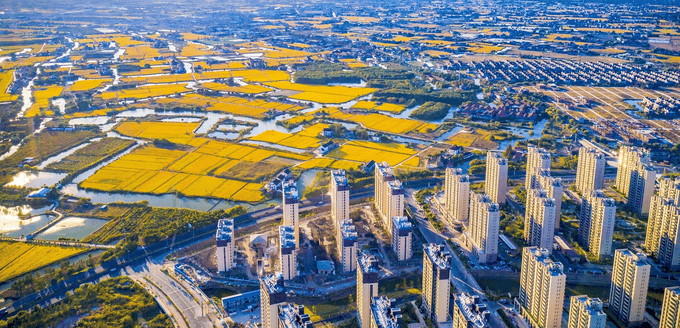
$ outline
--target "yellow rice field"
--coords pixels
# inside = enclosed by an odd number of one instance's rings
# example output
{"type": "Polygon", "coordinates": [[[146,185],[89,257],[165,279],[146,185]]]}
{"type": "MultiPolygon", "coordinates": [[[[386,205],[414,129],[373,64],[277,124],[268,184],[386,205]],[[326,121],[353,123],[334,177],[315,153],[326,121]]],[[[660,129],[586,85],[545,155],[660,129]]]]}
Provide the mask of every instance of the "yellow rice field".
{"type": "Polygon", "coordinates": [[[189,144],[194,138],[193,132],[201,123],[175,122],[125,121],[116,126],[115,130],[123,135],[134,137],[149,139],[165,139],[176,143],[185,144],[189,144]]]}
{"type": "Polygon", "coordinates": [[[406,108],[402,105],[386,103],[378,103],[370,101],[360,101],[350,108],[355,109],[373,110],[391,112],[396,113],[400,113],[406,108]]]}
{"type": "Polygon", "coordinates": [[[187,84],[169,84],[165,85],[151,85],[130,89],[125,89],[114,91],[103,92],[100,96],[103,100],[108,100],[117,98],[121,99],[132,98],[138,99],[171,95],[191,91],[191,90],[186,88],[187,84]]]}
{"type": "Polygon", "coordinates": [[[264,83],[267,85],[279,89],[299,91],[301,92],[290,97],[290,98],[328,104],[334,104],[347,102],[359,97],[367,95],[374,92],[377,89],[356,87],[356,88],[340,86],[318,86],[293,83],[286,81],[282,81],[280,82],[276,82],[264,83]]]}
{"type": "Polygon", "coordinates": [[[0,259],[0,282],[4,282],[10,279],[35,270],[50,264],[55,263],[86,251],[82,248],[40,245],[31,243],[0,241],[0,254],[4,254],[0,259]]]}
{"type": "Polygon", "coordinates": [[[97,79],[95,80],[83,80],[75,81],[68,89],[68,90],[73,91],[86,91],[91,90],[97,88],[103,84],[104,83],[108,83],[113,81],[110,79],[97,79]]]}

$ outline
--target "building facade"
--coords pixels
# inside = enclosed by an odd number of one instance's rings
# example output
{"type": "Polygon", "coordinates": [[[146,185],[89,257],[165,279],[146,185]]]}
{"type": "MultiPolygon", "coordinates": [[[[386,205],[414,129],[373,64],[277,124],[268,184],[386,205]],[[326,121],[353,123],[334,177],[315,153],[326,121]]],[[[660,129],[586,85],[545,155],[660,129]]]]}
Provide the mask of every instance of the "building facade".
{"type": "Polygon", "coordinates": [[[298,191],[294,181],[292,180],[283,183],[282,188],[282,225],[294,226],[295,246],[299,248],[299,204],[298,191]]]}
{"type": "Polygon", "coordinates": [[[603,302],[596,298],[590,298],[584,294],[580,296],[575,296],[571,297],[570,308],[569,313],[568,328],[606,328],[607,318],[606,314],[603,311],[603,302]]]}
{"type": "Polygon", "coordinates": [[[560,221],[563,187],[561,178],[552,177],[550,169],[544,169],[534,168],[534,174],[530,177],[532,178],[531,185],[531,189],[541,189],[545,190],[549,198],[554,199],[555,209],[555,219],[554,230],[556,231],[559,229],[560,221]]]}
{"type": "Polygon", "coordinates": [[[649,212],[645,245],[645,250],[654,257],[664,266],[672,271],[680,270],[680,207],[676,200],[678,197],[674,184],[668,182],[673,180],[665,179],[661,181],[661,187],[658,195],[653,196],[649,212]]]}
{"type": "Polygon", "coordinates": [[[284,305],[286,301],[286,291],[283,282],[283,276],[280,272],[274,274],[265,276],[260,278],[260,292],[261,328],[279,328],[278,311],[280,305],[284,305]]]}
{"type": "Polygon", "coordinates": [[[480,263],[491,263],[497,261],[498,251],[500,213],[499,205],[491,201],[488,195],[471,192],[470,200],[469,229],[466,233],[469,238],[472,242],[473,246],[480,263]]]}
{"type": "Polygon", "coordinates": [[[235,267],[235,258],[234,233],[234,224],[233,219],[219,219],[216,234],[216,246],[217,268],[219,272],[222,272],[230,270],[235,267]]]}
{"type": "Polygon", "coordinates": [[[331,199],[331,215],[337,228],[342,222],[349,219],[350,205],[350,201],[349,197],[350,193],[350,187],[344,170],[331,171],[331,185],[330,189],[331,199]]]}
{"type": "Polygon", "coordinates": [[[401,328],[401,315],[400,308],[396,306],[396,301],[393,299],[389,299],[384,296],[379,297],[374,297],[372,300],[370,316],[370,328],[401,328]]]}
{"type": "Polygon", "coordinates": [[[566,281],[566,276],[563,272],[563,265],[559,262],[553,262],[550,258],[550,252],[546,249],[535,247],[526,247],[523,249],[518,302],[521,307],[522,314],[530,323],[532,327],[553,328],[561,328],[563,303],[566,281]]]}
{"type": "Polygon", "coordinates": [[[412,256],[412,225],[405,216],[394,216],[392,219],[391,231],[392,237],[392,247],[397,255],[397,259],[400,261],[409,260],[412,256]]]}
{"type": "Polygon", "coordinates": [[[452,317],[452,328],[491,328],[489,321],[491,313],[487,310],[486,305],[481,302],[478,296],[472,296],[466,293],[454,294],[452,317]]]}
{"type": "Polygon", "coordinates": [[[659,328],[675,328],[680,327],[680,287],[675,287],[665,288],[663,303],[659,328]]]}
{"type": "Polygon", "coordinates": [[[635,326],[641,324],[644,319],[645,307],[651,266],[646,261],[646,255],[639,253],[634,253],[627,249],[620,249],[615,251],[611,285],[610,289],[609,308],[613,315],[626,324],[630,326],[635,326]]]}
{"type": "Polygon", "coordinates": [[[297,275],[297,256],[294,230],[293,226],[282,225],[284,226],[279,226],[279,235],[280,239],[279,248],[279,257],[281,265],[281,270],[284,280],[289,280],[294,279],[297,275]]]}
{"type": "Polygon", "coordinates": [[[389,229],[391,222],[393,216],[403,216],[404,208],[404,192],[401,182],[395,179],[392,168],[386,163],[376,164],[375,171],[375,195],[374,200],[376,208],[382,219],[385,227],[389,229]]]}
{"type": "Polygon", "coordinates": [[[555,213],[556,209],[554,199],[550,198],[545,190],[541,189],[532,189],[527,192],[527,204],[525,212],[525,218],[524,235],[527,245],[546,249],[551,253],[553,244],[554,234],[555,213]]]}
{"type": "Polygon", "coordinates": [[[655,186],[656,173],[652,166],[649,165],[650,161],[649,151],[641,148],[626,146],[620,146],[618,157],[618,168],[616,180],[616,188],[627,197],[627,206],[634,211],[640,214],[644,215],[648,213],[655,186]]]}
{"type": "Polygon", "coordinates": [[[486,168],[485,189],[485,193],[490,196],[492,201],[499,204],[504,204],[506,199],[508,172],[508,163],[507,159],[503,158],[501,153],[496,151],[490,151],[487,153],[486,168]]]}
{"type": "Polygon", "coordinates": [[[438,323],[448,321],[450,282],[450,273],[451,269],[450,262],[450,254],[445,249],[444,245],[430,244],[425,244],[423,247],[423,263],[422,292],[423,304],[432,320],[438,323]]]}
{"type": "Polygon", "coordinates": [[[590,190],[584,194],[581,204],[579,227],[579,238],[583,247],[600,260],[601,259],[612,255],[612,244],[614,232],[616,216],[616,208],[614,200],[606,196],[602,190],[590,190]]]}
{"type": "Polygon", "coordinates": [[[343,272],[350,272],[356,270],[356,266],[357,262],[356,259],[358,247],[358,237],[355,226],[353,225],[351,220],[344,220],[341,224],[338,230],[338,256],[343,268],[343,272]]]}
{"type": "Polygon", "coordinates": [[[468,221],[469,205],[470,182],[468,174],[462,174],[462,169],[458,168],[446,168],[445,191],[445,195],[446,209],[449,215],[449,220],[452,224],[455,221],[468,221]]]}
{"type": "Polygon", "coordinates": [[[532,189],[532,176],[537,172],[536,169],[543,169],[550,170],[551,166],[551,156],[545,149],[541,148],[537,148],[532,146],[527,146],[527,160],[526,169],[525,188],[528,192],[528,190],[532,189]]]}
{"type": "Polygon", "coordinates": [[[574,186],[579,193],[585,194],[591,190],[599,190],[604,188],[604,175],[606,164],[606,159],[604,154],[596,150],[585,147],[581,147],[579,150],[577,168],[577,174],[574,186]]]}
{"type": "Polygon", "coordinates": [[[284,304],[279,307],[278,312],[279,328],[313,328],[313,326],[309,314],[304,314],[304,305],[298,305],[293,303],[284,304]]]}
{"type": "Polygon", "coordinates": [[[640,148],[623,145],[620,148],[618,152],[618,167],[615,185],[617,189],[627,197],[629,197],[629,193],[631,182],[631,177],[632,173],[637,167],[639,163],[643,163],[648,164],[650,159],[649,153],[647,150],[640,148]]]}
{"type": "Polygon", "coordinates": [[[371,302],[378,294],[379,269],[377,264],[377,260],[371,255],[364,253],[363,251],[359,250],[357,254],[357,301],[358,321],[361,328],[366,328],[371,327],[371,302]]]}

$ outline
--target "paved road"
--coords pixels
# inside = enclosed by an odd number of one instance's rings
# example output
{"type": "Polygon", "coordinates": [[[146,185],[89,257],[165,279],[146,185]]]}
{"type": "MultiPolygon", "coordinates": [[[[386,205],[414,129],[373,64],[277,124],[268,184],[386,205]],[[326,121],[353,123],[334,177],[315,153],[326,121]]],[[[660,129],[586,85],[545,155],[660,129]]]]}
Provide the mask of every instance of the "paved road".
{"type": "MultiPolygon", "coordinates": [[[[451,281],[458,293],[465,292],[471,295],[477,295],[482,299],[486,299],[485,294],[457,256],[446,241],[449,238],[439,233],[426,218],[422,209],[415,200],[414,195],[415,189],[405,189],[405,203],[411,206],[414,210],[414,216],[418,223],[418,228],[428,243],[444,244],[447,249],[452,256],[451,267],[451,281]]],[[[496,310],[500,308],[499,304],[495,302],[486,302],[487,308],[491,313],[490,320],[491,327],[506,327],[504,323],[497,314],[496,310]]]]}

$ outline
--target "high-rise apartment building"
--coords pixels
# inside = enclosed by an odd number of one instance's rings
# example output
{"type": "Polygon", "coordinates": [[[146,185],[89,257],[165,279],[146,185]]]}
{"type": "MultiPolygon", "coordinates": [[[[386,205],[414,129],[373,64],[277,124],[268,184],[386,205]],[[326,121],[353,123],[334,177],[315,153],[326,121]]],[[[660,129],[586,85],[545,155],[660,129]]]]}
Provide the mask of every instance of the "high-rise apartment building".
{"type": "Polygon", "coordinates": [[[563,190],[562,179],[553,177],[552,178],[550,169],[533,168],[534,173],[531,177],[531,189],[541,189],[545,190],[549,198],[554,199],[555,209],[555,221],[554,228],[556,232],[559,228],[560,223],[561,207],[563,190]]]}
{"type": "Polygon", "coordinates": [[[297,275],[297,256],[295,239],[294,228],[293,226],[282,225],[284,226],[279,226],[279,235],[280,239],[279,250],[279,257],[281,265],[281,271],[285,280],[294,279],[297,275]]]}
{"type": "Polygon", "coordinates": [[[310,315],[304,313],[304,305],[298,305],[293,303],[284,304],[279,307],[278,312],[279,328],[314,328],[310,318],[310,315]]]}
{"type": "Polygon", "coordinates": [[[555,212],[555,201],[547,195],[546,191],[542,189],[530,189],[527,193],[527,204],[525,212],[525,218],[524,235],[527,245],[546,249],[551,253],[554,236],[555,212]]]}
{"type": "Polygon", "coordinates": [[[579,237],[582,246],[599,259],[612,255],[612,244],[614,232],[616,216],[616,208],[614,200],[606,196],[602,190],[591,190],[583,194],[581,205],[579,228],[579,237]]]}
{"type": "Polygon", "coordinates": [[[469,229],[466,233],[472,242],[475,251],[480,263],[491,263],[497,261],[498,251],[500,213],[499,205],[491,201],[490,197],[487,195],[470,192],[470,199],[469,229]]]}
{"type": "Polygon", "coordinates": [[[680,327],[680,287],[676,286],[665,289],[663,302],[659,328],[676,328],[680,327]]]}
{"type": "Polygon", "coordinates": [[[355,226],[353,225],[351,220],[344,220],[340,225],[338,232],[338,256],[343,268],[343,272],[350,272],[356,270],[356,259],[358,247],[358,237],[355,226]]]}
{"type": "Polygon", "coordinates": [[[604,175],[606,164],[606,159],[604,154],[596,150],[585,147],[581,147],[579,150],[575,186],[576,190],[582,194],[586,193],[590,190],[596,190],[603,189],[604,183],[604,175]]]}
{"type": "Polygon", "coordinates": [[[370,328],[397,328],[401,327],[401,312],[400,308],[396,306],[396,300],[383,296],[379,297],[373,297],[370,309],[370,328]]]}
{"type": "Polygon", "coordinates": [[[504,204],[506,199],[508,172],[508,160],[502,157],[502,153],[495,151],[489,151],[487,154],[485,184],[485,193],[490,196],[492,201],[499,204],[504,204]]]}
{"type": "Polygon", "coordinates": [[[442,322],[446,322],[448,318],[450,282],[450,273],[451,269],[450,262],[450,254],[445,249],[444,245],[430,244],[425,244],[423,247],[423,263],[422,292],[423,304],[432,320],[437,323],[442,322]]]}
{"type": "Polygon", "coordinates": [[[375,173],[375,205],[383,221],[385,227],[389,229],[391,222],[393,216],[403,216],[404,208],[404,191],[401,182],[395,179],[393,171],[386,162],[381,164],[376,164],[375,173]]]}
{"type": "Polygon", "coordinates": [[[282,186],[282,205],[281,205],[283,213],[282,218],[282,225],[294,226],[295,245],[297,249],[299,246],[299,205],[298,190],[293,180],[284,182],[282,186]]]}
{"type": "Polygon", "coordinates": [[[680,178],[672,179],[668,177],[663,177],[659,182],[659,196],[665,199],[672,199],[675,204],[680,204],[680,178]]]}
{"type": "Polygon", "coordinates": [[[409,260],[412,256],[412,225],[405,216],[394,216],[392,219],[391,234],[392,232],[392,248],[397,255],[397,259],[400,261],[409,260]]]}
{"type": "Polygon", "coordinates": [[[543,169],[550,170],[551,166],[551,156],[545,149],[528,146],[527,151],[526,177],[525,180],[525,188],[528,192],[528,190],[532,189],[532,175],[536,174],[536,169],[543,169]]]}
{"type": "Polygon", "coordinates": [[[560,328],[562,320],[562,312],[566,280],[566,276],[563,272],[563,265],[559,262],[553,262],[550,258],[550,253],[546,249],[534,247],[526,247],[523,249],[520,279],[520,287],[518,301],[521,306],[522,315],[528,320],[533,327],[552,328],[560,328]]]}
{"type": "Polygon", "coordinates": [[[279,306],[285,304],[286,300],[286,291],[283,282],[283,275],[280,273],[276,273],[271,275],[265,276],[260,278],[260,295],[261,327],[264,328],[278,328],[279,326],[278,314],[279,306]]]}
{"type": "Polygon", "coordinates": [[[639,163],[649,164],[650,158],[649,153],[647,150],[640,148],[623,145],[620,148],[618,152],[618,167],[615,185],[617,189],[627,197],[629,197],[629,193],[631,182],[632,171],[636,170],[639,163]]]}
{"type": "Polygon", "coordinates": [[[644,149],[626,146],[621,146],[619,150],[618,159],[618,168],[616,180],[616,188],[627,197],[627,204],[629,208],[638,213],[643,215],[648,214],[652,196],[655,188],[656,170],[650,165],[649,152],[644,149]]]}
{"type": "Polygon", "coordinates": [[[680,270],[680,206],[671,198],[664,198],[659,195],[652,196],[652,201],[648,218],[646,239],[645,242],[645,249],[663,265],[672,271],[680,270]]]}
{"type": "Polygon", "coordinates": [[[452,323],[452,328],[491,328],[489,321],[491,313],[487,310],[486,305],[481,302],[478,296],[472,296],[466,293],[459,294],[455,294],[453,302],[452,323]]]}
{"type": "Polygon", "coordinates": [[[341,222],[349,219],[350,203],[349,195],[350,193],[350,187],[344,170],[331,171],[331,185],[330,189],[331,199],[331,216],[337,228],[339,227],[341,222]]]}
{"type": "Polygon", "coordinates": [[[455,221],[468,221],[469,205],[470,182],[468,174],[462,174],[462,169],[458,168],[446,168],[445,191],[445,197],[446,209],[449,215],[449,220],[452,224],[455,221]]]}
{"type": "Polygon", "coordinates": [[[357,308],[359,320],[358,320],[361,328],[367,328],[371,327],[371,303],[374,297],[377,297],[378,293],[379,267],[378,269],[377,261],[374,257],[359,250],[357,254],[357,308]]]}
{"type": "Polygon", "coordinates": [[[568,328],[606,328],[607,317],[603,310],[603,302],[596,298],[590,298],[584,294],[580,296],[575,296],[571,297],[570,306],[568,325],[568,328]]]}
{"type": "Polygon", "coordinates": [[[222,272],[230,270],[234,268],[235,262],[234,253],[235,255],[234,238],[234,224],[233,219],[219,219],[216,234],[216,246],[217,268],[219,272],[222,272]]]}
{"type": "Polygon", "coordinates": [[[610,289],[609,308],[613,315],[615,316],[625,324],[631,326],[636,326],[643,322],[644,318],[646,300],[651,266],[647,263],[647,259],[645,255],[641,253],[634,253],[627,249],[620,249],[615,251],[611,285],[610,289]]]}

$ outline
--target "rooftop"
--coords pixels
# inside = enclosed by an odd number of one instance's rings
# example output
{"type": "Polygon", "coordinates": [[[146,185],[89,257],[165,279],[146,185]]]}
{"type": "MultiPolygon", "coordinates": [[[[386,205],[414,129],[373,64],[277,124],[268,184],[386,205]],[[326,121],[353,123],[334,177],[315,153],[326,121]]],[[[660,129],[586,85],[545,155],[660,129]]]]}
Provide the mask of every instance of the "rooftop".
{"type": "Polygon", "coordinates": [[[488,323],[488,315],[490,314],[486,309],[486,305],[481,304],[478,296],[471,296],[467,293],[455,294],[455,302],[469,324],[468,327],[476,327],[480,328],[490,327],[488,323]]]}
{"type": "Polygon", "coordinates": [[[542,148],[538,148],[530,146],[528,148],[528,152],[531,153],[539,154],[542,159],[550,159],[551,155],[544,149],[542,148]]]}
{"type": "Polygon", "coordinates": [[[526,247],[536,259],[538,263],[546,267],[547,271],[553,276],[557,276],[564,275],[563,270],[563,266],[561,262],[554,262],[550,257],[550,253],[547,249],[543,248],[533,247],[526,247]]]}
{"type": "Polygon", "coordinates": [[[233,239],[234,229],[234,224],[233,219],[219,219],[216,234],[216,240],[221,241],[225,241],[229,242],[233,239]]]}
{"type": "Polygon", "coordinates": [[[411,224],[405,216],[397,216],[393,217],[393,222],[398,230],[410,230],[412,225],[411,224]]]}
{"type": "Polygon", "coordinates": [[[336,170],[331,172],[331,176],[333,180],[334,180],[336,185],[341,186],[349,186],[348,180],[345,174],[345,170],[336,170]]]}
{"type": "Polygon", "coordinates": [[[463,172],[461,168],[447,168],[446,170],[447,174],[451,175],[460,182],[469,182],[469,175],[465,174],[463,174],[463,172]]]}
{"type": "Polygon", "coordinates": [[[389,181],[388,184],[389,188],[394,191],[402,190],[403,188],[402,184],[400,181],[396,180],[392,181],[389,181]]]}
{"type": "Polygon", "coordinates": [[[341,224],[340,229],[341,236],[343,240],[356,240],[358,239],[358,235],[356,231],[356,227],[353,225],[351,220],[343,220],[341,224]]]}
{"type": "Polygon", "coordinates": [[[433,264],[443,270],[450,269],[450,261],[451,257],[448,251],[445,251],[445,246],[443,245],[431,243],[432,244],[425,244],[423,248],[425,253],[433,264]]]}
{"type": "Polygon", "coordinates": [[[359,250],[357,255],[358,265],[363,273],[377,272],[379,271],[378,264],[378,260],[372,255],[363,252],[363,251],[359,250]]]}
{"type": "Polygon", "coordinates": [[[285,199],[293,199],[297,200],[298,198],[298,191],[294,180],[290,180],[288,181],[283,183],[282,190],[284,198],[285,199]]]}
{"type": "Polygon", "coordinates": [[[309,314],[304,314],[304,305],[298,305],[291,303],[287,304],[279,307],[279,318],[281,323],[283,327],[288,328],[311,328],[312,326],[311,320],[309,314]]]}
{"type": "Polygon", "coordinates": [[[283,274],[278,272],[273,274],[264,276],[260,278],[261,282],[267,290],[269,294],[284,293],[285,291],[283,274]]]}
{"type": "Polygon", "coordinates": [[[289,248],[291,249],[295,248],[295,238],[294,227],[292,226],[287,226],[283,225],[285,226],[279,226],[280,242],[281,249],[282,248],[289,248]]]}
{"type": "Polygon", "coordinates": [[[401,316],[400,309],[394,305],[397,303],[394,299],[389,299],[384,296],[374,298],[371,306],[371,310],[375,319],[376,323],[379,328],[399,328],[400,326],[401,316]]]}
{"type": "Polygon", "coordinates": [[[584,304],[585,311],[586,309],[590,315],[606,315],[603,311],[603,305],[602,301],[598,298],[590,298],[586,295],[579,296],[575,296],[572,298],[572,302],[574,299],[584,304]]]}
{"type": "Polygon", "coordinates": [[[393,169],[385,162],[381,162],[383,163],[378,163],[377,162],[376,167],[383,176],[388,177],[392,177],[394,176],[393,169]]]}
{"type": "Polygon", "coordinates": [[[489,212],[499,212],[499,205],[496,203],[492,202],[490,196],[486,194],[480,194],[473,192],[471,192],[471,196],[470,198],[472,202],[473,198],[476,202],[485,204],[486,210],[489,212]]]}
{"type": "Polygon", "coordinates": [[[611,198],[607,197],[605,193],[601,190],[592,190],[590,194],[591,197],[595,199],[595,201],[600,202],[605,206],[610,207],[616,206],[615,205],[615,201],[611,198]]]}
{"type": "Polygon", "coordinates": [[[634,253],[628,249],[620,249],[615,252],[620,253],[628,258],[632,261],[638,266],[644,266],[649,265],[646,260],[647,260],[647,256],[643,253],[639,252],[638,253],[634,253]]]}
{"type": "Polygon", "coordinates": [[[487,154],[487,160],[496,160],[499,165],[506,165],[508,164],[507,159],[503,158],[503,156],[501,152],[495,151],[489,151],[487,154]]]}

